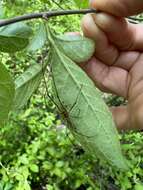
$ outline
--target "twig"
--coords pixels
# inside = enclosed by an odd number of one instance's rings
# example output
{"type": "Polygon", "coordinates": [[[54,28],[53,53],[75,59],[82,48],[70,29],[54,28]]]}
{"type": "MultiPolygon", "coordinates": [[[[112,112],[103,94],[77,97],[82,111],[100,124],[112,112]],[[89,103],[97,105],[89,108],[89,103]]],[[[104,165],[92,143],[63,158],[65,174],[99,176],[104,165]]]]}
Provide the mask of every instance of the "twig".
{"type": "Polygon", "coordinates": [[[81,10],[67,10],[51,11],[47,12],[35,13],[28,14],[20,16],[18,16],[13,18],[7,19],[3,19],[5,20],[0,21],[0,27],[1,27],[11,24],[27,20],[35,19],[40,18],[44,19],[47,18],[47,19],[52,17],[59,16],[69,15],[80,14],[95,13],[99,12],[98,11],[94,9],[85,9],[81,10]]]}

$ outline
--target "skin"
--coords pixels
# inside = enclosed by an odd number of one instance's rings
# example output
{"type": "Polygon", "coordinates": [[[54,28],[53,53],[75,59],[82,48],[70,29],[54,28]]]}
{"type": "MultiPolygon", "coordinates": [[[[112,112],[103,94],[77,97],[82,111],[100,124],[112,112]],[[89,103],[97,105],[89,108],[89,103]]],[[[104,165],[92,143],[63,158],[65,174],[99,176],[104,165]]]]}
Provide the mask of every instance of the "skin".
{"type": "Polygon", "coordinates": [[[136,14],[142,12],[143,8],[143,0],[93,0],[90,6],[104,12],[96,14],[89,14],[84,17],[82,21],[82,28],[85,36],[95,40],[96,46],[96,51],[94,55],[90,61],[81,66],[94,82],[103,92],[112,93],[123,97],[128,100],[128,104],[124,106],[115,107],[111,108],[112,113],[116,124],[119,130],[142,130],[143,128],[143,25],[141,24],[136,25],[134,24],[128,23],[124,17],[130,15],[136,14]]]}

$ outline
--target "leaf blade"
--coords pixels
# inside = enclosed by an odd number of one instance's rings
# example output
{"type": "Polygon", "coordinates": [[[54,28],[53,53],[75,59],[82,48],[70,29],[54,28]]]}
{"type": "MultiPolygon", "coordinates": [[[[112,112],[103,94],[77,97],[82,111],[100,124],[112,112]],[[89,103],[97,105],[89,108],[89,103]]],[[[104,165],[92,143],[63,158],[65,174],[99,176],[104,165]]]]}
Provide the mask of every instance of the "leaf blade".
{"type": "Polygon", "coordinates": [[[0,124],[2,124],[7,120],[8,116],[9,113],[12,107],[13,103],[13,101],[15,93],[15,86],[12,78],[8,71],[5,67],[4,65],[0,64],[0,124]]]}
{"type": "Polygon", "coordinates": [[[61,36],[55,37],[55,42],[57,45],[59,49],[61,49],[62,52],[72,60],[77,63],[80,63],[88,61],[93,55],[95,51],[95,42],[92,40],[88,38],[78,35],[63,35],[61,36]]]}
{"type": "Polygon", "coordinates": [[[100,92],[89,78],[82,69],[81,69],[69,58],[64,54],[55,42],[55,39],[49,35],[49,40],[52,46],[52,62],[51,60],[52,68],[52,72],[54,80],[53,90],[58,92],[58,97],[55,97],[55,100],[62,113],[70,111],[70,113],[66,119],[70,129],[78,140],[79,140],[83,147],[90,152],[90,154],[101,159],[108,161],[111,165],[115,166],[119,169],[123,170],[127,170],[128,168],[124,158],[122,154],[117,131],[114,124],[112,116],[104,102],[101,97],[101,93],[100,92]],[[79,109],[81,113],[79,118],[77,118],[78,113],[79,109]],[[73,114],[77,117],[72,117],[73,114]],[[54,88],[56,84],[56,89],[54,88]]]}
{"type": "Polygon", "coordinates": [[[41,23],[38,29],[32,39],[28,47],[27,48],[28,51],[35,51],[43,47],[47,39],[47,37],[45,27],[43,23],[41,23]]]}
{"type": "Polygon", "coordinates": [[[42,66],[37,64],[34,64],[26,70],[23,74],[18,77],[15,81],[16,90],[14,102],[14,109],[17,110],[23,108],[24,106],[32,95],[33,93],[38,87],[41,81],[42,75],[42,66]]]}
{"type": "Polygon", "coordinates": [[[20,51],[26,47],[28,45],[29,41],[28,39],[16,37],[14,36],[9,36],[11,37],[7,36],[4,36],[0,35],[0,51],[2,52],[9,53],[13,53],[19,51],[20,51]]]}
{"type": "Polygon", "coordinates": [[[9,53],[13,53],[17,51],[21,51],[22,49],[26,48],[29,43],[29,39],[32,34],[32,32],[31,28],[26,25],[22,23],[15,23],[17,24],[8,25],[10,26],[2,27],[0,30],[0,51],[3,52],[9,53]]]}

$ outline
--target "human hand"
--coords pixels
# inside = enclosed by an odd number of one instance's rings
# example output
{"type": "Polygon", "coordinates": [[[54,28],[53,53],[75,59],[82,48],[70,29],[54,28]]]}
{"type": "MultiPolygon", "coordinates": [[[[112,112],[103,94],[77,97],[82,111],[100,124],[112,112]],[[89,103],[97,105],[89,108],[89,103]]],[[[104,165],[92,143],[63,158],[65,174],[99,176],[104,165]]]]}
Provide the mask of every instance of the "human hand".
{"type": "Polygon", "coordinates": [[[86,15],[83,20],[82,25],[83,30],[85,35],[86,36],[95,40],[96,46],[96,51],[92,59],[87,63],[81,66],[91,78],[95,83],[102,91],[112,93],[127,98],[128,102],[127,106],[115,107],[111,109],[116,124],[119,129],[127,130],[128,129],[134,129],[139,130],[143,129],[143,33],[142,35],[143,28],[143,24],[136,25],[129,23],[123,18],[115,17],[108,14],[102,13],[97,13],[99,14],[86,15]]]}

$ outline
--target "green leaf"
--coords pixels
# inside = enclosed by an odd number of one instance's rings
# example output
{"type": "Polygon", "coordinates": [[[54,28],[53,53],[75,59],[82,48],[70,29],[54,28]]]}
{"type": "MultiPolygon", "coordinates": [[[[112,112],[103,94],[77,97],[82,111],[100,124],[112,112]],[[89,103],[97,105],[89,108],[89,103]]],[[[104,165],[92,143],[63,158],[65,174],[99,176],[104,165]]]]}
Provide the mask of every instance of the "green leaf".
{"type": "Polygon", "coordinates": [[[26,165],[30,162],[29,161],[26,155],[26,154],[24,154],[19,157],[19,162],[25,165],[26,165]]]}
{"type": "Polygon", "coordinates": [[[33,65],[29,67],[26,71],[15,80],[16,90],[14,105],[15,110],[20,109],[25,105],[33,93],[38,87],[41,81],[42,75],[42,65],[34,64],[33,65]]]}
{"type": "Polygon", "coordinates": [[[25,190],[31,190],[30,183],[29,185],[28,181],[25,181],[24,186],[23,184],[22,190],[24,189],[25,190]]]}
{"type": "Polygon", "coordinates": [[[2,4],[2,2],[0,2],[0,18],[2,19],[4,15],[4,10],[2,4]]]}
{"type": "Polygon", "coordinates": [[[12,107],[14,97],[15,93],[15,86],[12,78],[8,71],[3,64],[0,64],[0,124],[2,124],[7,120],[8,116],[9,113],[12,107]]]}
{"type": "Polygon", "coordinates": [[[31,188],[27,180],[21,180],[18,184],[16,188],[16,190],[31,190],[31,188]]]}
{"type": "Polygon", "coordinates": [[[67,56],[74,61],[74,62],[79,63],[87,61],[91,58],[94,53],[95,49],[95,42],[92,40],[88,38],[81,36],[76,35],[72,35],[66,36],[68,35],[64,35],[56,37],[55,38],[55,42],[60,50],[67,56]]]}
{"type": "Polygon", "coordinates": [[[17,51],[19,51],[23,49],[27,46],[29,42],[28,39],[24,38],[14,37],[11,36],[11,37],[6,36],[8,37],[0,35],[0,51],[2,52],[13,53],[17,51]]]}
{"type": "Polygon", "coordinates": [[[0,30],[0,51],[4,52],[13,53],[17,51],[19,51],[25,48],[29,43],[29,38],[32,34],[32,32],[31,28],[26,25],[22,23],[18,23],[3,27],[0,30]]]}
{"type": "Polygon", "coordinates": [[[79,8],[88,8],[89,6],[89,0],[74,0],[76,4],[79,8]]]}
{"type": "Polygon", "coordinates": [[[46,189],[49,190],[54,190],[54,187],[51,185],[46,185],[46,189]]]}
{"type": "Polygon", "coordinates": [[[4,182],[2,181],[0,181],[0,190],[3,190],[4,188],[4,182]]]}
{"type": "Polygon", "coordinates": [[[10,36],[16,36],[24,38],[29,38],[33,33],[31,28],[25,24],[23,23],[15,23],[17,24],[12,24],[1,28],[0,33],[1,35],[10,36]]]}
{"type": "Polygon", "coordinates": [[[29,51],[35,51],[43,47],[47,39],[45,27],[43,23],[41,23],[38,29],[32,39],[27,49],[29,51]]]}
{"type": "Polygon", "coordinates": [[[143,190],[143,184],[136,184],[134,188],[136,190],[143,190]]]}
{"type": "Polygon", "coordinates": [[[53,87],[55,95],[55,100],[61,112],[64,116],[70,129],[77,139],[88,152],[93,156],[108,161],[112,165],[117,167],[118,169],[125,170],[128,168],[124,158],[122,155],[119,140],[117,131],[111,114],[103,100],[101,96],[101,92],[96,88],[94,84],[81,68],[80,68],[68,57],[62,52],[54,38],[50,33],[48,36],[52,47],[51,52],[52,58],[51,63],[53,79],[53,87]]]}
{"type": "Polygon", "coordinates": [[[12,190],[13,189],[13,185],[9,183],[6,183],[5,188],[4,186],[4,190],[12,190]]]}
{"type": "Polygon", "coordinates": [[[37,165],[35,164],[31,164],[30,166],[30,170],[36,173],[40,170],[39,169],[37,165]]]}

